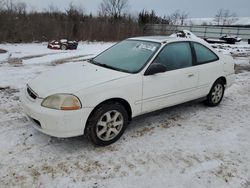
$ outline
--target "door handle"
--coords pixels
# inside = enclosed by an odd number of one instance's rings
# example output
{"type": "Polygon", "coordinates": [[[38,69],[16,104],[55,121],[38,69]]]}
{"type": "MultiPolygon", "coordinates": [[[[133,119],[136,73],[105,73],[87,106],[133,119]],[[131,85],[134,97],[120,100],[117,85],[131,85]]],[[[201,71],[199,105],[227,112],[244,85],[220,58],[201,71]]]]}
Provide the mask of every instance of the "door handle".
{"type": "Polygon", "coordinates": [[[194,77],[194,74],[188,74],[188,76],[189,78],[194,77]]]}

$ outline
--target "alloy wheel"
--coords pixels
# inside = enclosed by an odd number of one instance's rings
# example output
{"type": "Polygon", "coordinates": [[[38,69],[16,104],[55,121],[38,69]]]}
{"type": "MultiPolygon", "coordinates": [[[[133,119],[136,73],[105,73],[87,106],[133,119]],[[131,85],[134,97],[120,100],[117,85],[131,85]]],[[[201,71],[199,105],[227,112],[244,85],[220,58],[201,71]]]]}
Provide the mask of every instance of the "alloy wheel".
{"type": "Polygon", "coordinates": [[[223,87],[222,85],[218,83],[219,84],[215,85],[211,94],[211,99],[214,104],[218,103],[221,99],[223,95],[223,87]]]}
{"type": "Polygon", "coordinates": [[[99,139],[103,141],[109,141],[113,139],[120,133],[122,129],[124,124],[124,120],[122,114],[119,112],[115,110],[111,110],[113,111],[109,111],[102,115],[98,122],[96,126],[96,134],[99,139]]]}

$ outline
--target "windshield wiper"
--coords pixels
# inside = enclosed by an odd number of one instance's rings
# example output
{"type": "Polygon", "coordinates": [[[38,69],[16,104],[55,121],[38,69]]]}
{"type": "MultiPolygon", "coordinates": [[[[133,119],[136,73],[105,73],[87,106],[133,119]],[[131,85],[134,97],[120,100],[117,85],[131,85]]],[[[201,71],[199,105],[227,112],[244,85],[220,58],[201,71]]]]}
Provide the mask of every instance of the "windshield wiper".
{"type": "Polygon", "coordinates": [[[95,65],[103,67],[114,70],[122,72],[130,73],[126,71],[125,70],[110,66],[111,65],[104,64],[97,62],[96,61],[92,59],[90,59],[86,60],[90,63],[94,64],[95,65]]]}
{"type": "Polygon", "coordinates": [[[106,68],[108,68],[114,70],[123,71],[119,69],[108,65],[106,64],[97,63],[95,64],[106,68]]]}
{"type": "Polygon", "coordinates": [[[104,64],[97,62],[92,59],[89,59],[88,62],[89,62],[96,65],[107,68],[114,70],[123,71],[123,70],[110,66],[106,64],[104,64]]]}
{"type": "Polygon", "coordinates": [[[94,64],[95,64],[95,60],[94,62],[93,58],[89,59],[87,59],[87,62],[94,64]]]}

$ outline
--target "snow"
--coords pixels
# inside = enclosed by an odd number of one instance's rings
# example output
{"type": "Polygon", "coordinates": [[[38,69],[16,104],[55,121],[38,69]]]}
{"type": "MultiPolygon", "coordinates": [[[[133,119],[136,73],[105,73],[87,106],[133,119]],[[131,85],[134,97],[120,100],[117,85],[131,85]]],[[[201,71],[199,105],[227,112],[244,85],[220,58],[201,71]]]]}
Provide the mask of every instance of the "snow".
{"type": "Polygon", "coordinates": [[[200,41],[204,42],[204,40],[202,38],[198,37],[194,34],[188,30],[184,30],[177,32],[170,35],[170,37],[182,37],[197,40],[195,41],[200,41]],[[185,36],[182,36],[183,35],[185,36]]]}
{"type": "Polygon", "coordinates": [[[81,61],[89,58],[94,56],[109,47],[115,43],[87,42],[80,42],[77,50],[52,50],[47,48],[47,43],[38,43],[16,44],[0,44],[0,49],[4,49],[8,51],[6,54],[0,54],[0,73],[1,77],[0,82],[0,87],[10,86],[14,88],[22,88],[28,80],[34,78],[37,74],[42,72],[48,70],[56,65],[71,61],[81,61]]]}
{"type": "Polygon", "coordinates": [[[78,49],[76,50],[52,50],[47,48],[47,43],[41,43],[13,44],[0,44],[0,49],[4,49],[8,51],[7,55],[5,54],[0,54],[0,63],[6,61],[8,61],[8,59],[21,58],[24,65],[25,64],[33,64],[38,63],[36,64],[42,63],[42,64],[46,63],[50,63],[54,61],[69,58],[75,59],[77,57],[82,56],[87,56],[99,53],[99,52],[112,45],[114,43],[88,42],[79,42],[78,49]]]}
{"type": "Polygon", "coordinates": [[[164,187],[179,188],[200,188],[205,187],[250,188],[250,118],[249,114],[250,108],[250,46],[244,42],[236,45],[215,45],[216,49],[223,53],[232,55],[240,69],[237,73],[235,84],[226,91],[225,96],[220,106],[213,108],[207,107],[200,103],[189,103],[169,108],[139,117],[133,120],[122,138],[113,145],[106,147],[95,147],[84,137],[61,139],[50,137],[39,132],[34,129],[24,115],[19,101],[20,91],[30,79],[42,72],[70,61],[81,61],[102,51],[114,43],[93,43],[81,42],[77,51],[60,51],[47,49],[45,43],[19,44],[0,44],[0,48],[8,51],[8,55],[0,54],[0,164],[0,187],[80,187],[121,188],[125,187],[138,188],[164,187]],[[11,62],[11,58],[19,59],[11,62]]]}

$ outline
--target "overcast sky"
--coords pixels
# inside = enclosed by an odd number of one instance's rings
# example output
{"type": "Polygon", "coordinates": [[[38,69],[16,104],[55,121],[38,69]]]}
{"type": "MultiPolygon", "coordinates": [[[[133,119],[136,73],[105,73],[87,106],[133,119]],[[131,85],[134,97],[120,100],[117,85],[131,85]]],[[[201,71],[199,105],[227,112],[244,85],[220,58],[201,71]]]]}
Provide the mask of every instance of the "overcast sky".
{"type": "MultiPolygon", "coordinates": [[[[130,6],[129,10],[133,13],[139,12],[144,8],[149,10],[154,9],[158,15],[167,15],[173,12],[178,9],[185,12],[189,13],[189,17],[214,17],[218,9],[222,8],[224,9],[228,9],[235,13],[239,16],[244,17],[250,17],[250,0],[129,0],[129,4],[130,6]]],[[[65,10],[68,6],[70,2],[76,5],[81,6],[89,13],[96,13],[98,9],[98,5],[100,4],[101,0],[20,0],[27,3],[28,7],[32,7],[38,10],[43,10],[49,6],[49,5],[53,5],[57,7],[61,10],[65,10]]]]}

